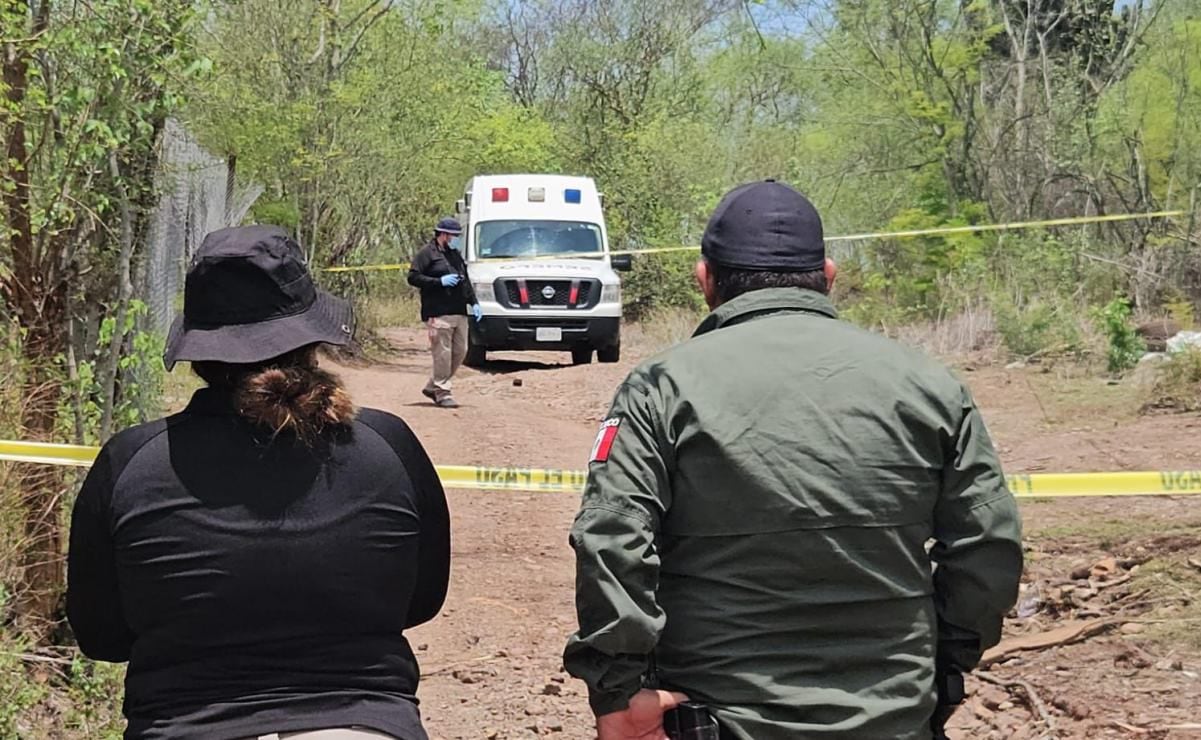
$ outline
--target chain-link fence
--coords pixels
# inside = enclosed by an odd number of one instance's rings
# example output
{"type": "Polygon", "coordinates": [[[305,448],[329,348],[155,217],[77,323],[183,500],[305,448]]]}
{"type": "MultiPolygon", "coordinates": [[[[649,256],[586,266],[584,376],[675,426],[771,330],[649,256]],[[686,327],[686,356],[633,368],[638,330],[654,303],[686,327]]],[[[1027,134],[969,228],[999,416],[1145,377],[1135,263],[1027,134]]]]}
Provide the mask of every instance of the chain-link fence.
{"type": "Polygon", "coordinates": [[[166,334],[178,308],[188,263],[206,234],[214,230],[239,223],[262,191],[260,186],[236,187],[230,163],[205,151],[178,121],[170,120],[167,124],[162,137],[161,169],[158,184],[160,200],[151,219],[146,248],[144,283],[140,294],[148,306],[147,329],[161,335],[166,334]]]}

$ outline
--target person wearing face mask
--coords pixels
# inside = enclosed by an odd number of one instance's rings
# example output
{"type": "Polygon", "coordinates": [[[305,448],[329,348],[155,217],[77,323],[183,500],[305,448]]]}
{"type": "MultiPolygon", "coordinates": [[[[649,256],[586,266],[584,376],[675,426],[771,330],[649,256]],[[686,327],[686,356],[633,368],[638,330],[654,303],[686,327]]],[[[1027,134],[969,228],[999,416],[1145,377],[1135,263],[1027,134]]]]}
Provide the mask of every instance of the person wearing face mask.
{"type": "Polygon", "coordinates": [[[433,361],[432,376],[421,393],[441,408],[457,408],[458,404],[452,396],[452,378],[466,356],[468,337],[468,313],[478,322],[482,317],[482,311],[474,292],[461,251],[462,225],[454,218],[444,218],[438,222],[432,239],[414,257],[408,276],[409,284],[420,289],[421,303],[421,319],[427,326],[433,361]]]}

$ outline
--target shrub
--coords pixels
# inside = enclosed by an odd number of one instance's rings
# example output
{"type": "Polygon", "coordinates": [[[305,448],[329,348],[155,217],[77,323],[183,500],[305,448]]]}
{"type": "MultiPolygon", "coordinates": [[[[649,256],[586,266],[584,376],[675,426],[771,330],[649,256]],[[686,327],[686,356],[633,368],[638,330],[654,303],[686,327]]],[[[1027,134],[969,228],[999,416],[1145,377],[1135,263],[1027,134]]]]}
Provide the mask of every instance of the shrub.
{"type": "Polygon", "coordinates": [[[1186,350],[1172,354],[1161,364],[1152,389],[1151,407],[1170,409],[1186,412],[1201,410],[1201,350],[1191,348],[1186,350]]]}
{"type": "Polygon", "coordinates": [[[1081,342],[1080,330],[1071,313],[1060,306],[1041,300],[1035,300],[1023,306],[1018,306],[1002,301],[996,301],[993,306],[997,331],[1005,348],[1015,355],[1025,358],[1056,352],[1069,352],[1078,349],[1081,342]]]}
{"type": "Polygon", "coordinates": [[[1130,304],[1127,300],[1120,298],[1112,301],[1103,308],[1096,312],[1096,318],[1107,341],[1107,365],[1110,373],[1121,373],[1133,368],[1146,351],[1146,343],[1137,333],[1131,320],[1132,312],[1130,304]]]}
{"type": "Polygon", "coordinates": [[[624,312],[628,320],[639,320],[659,310],[672,308],[698,311],[703,308],[703,299],[695,283],[694,270],[698,254],[691,252],[640,255],[635,257],[633,271],[622,277],[624,312]]]}

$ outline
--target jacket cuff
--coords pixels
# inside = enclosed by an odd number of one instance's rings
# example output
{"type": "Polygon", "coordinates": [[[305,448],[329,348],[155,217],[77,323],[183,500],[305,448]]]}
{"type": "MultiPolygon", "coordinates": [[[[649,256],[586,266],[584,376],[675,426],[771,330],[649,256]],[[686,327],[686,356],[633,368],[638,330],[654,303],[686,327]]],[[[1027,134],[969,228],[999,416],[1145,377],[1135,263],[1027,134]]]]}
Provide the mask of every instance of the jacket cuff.
{"type": "Polygon", "coordinates": [[[968,630],[951,624],[940,618],[938,622],[938,637],[936,649],[936,667],[940,673],[967,673],[977,666],[982,653],[979,636],[968,630]]]}
{"type": "Polygon", "coordinates": [[[637,684],[631,687],[602,692],[589,688],[589,704],[595,716],[599,717],[628,709],[631,698],[641,689],[637,684]]]}

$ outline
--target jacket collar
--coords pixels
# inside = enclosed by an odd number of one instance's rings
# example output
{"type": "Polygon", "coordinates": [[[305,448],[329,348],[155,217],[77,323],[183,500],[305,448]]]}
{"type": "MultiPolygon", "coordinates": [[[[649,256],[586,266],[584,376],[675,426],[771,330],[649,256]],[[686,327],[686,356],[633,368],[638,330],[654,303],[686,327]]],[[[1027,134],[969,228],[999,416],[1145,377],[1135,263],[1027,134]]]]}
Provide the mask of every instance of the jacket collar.
{"type": "Polygon", "coordinates": [[[693,335],[699,336],[726,326],[734,325],[766,315],[785,312],[801,312],[814,314],[830,318],[837,318],[838,314],[828,297],[818,292],[797,288],[773,288],[752,291],[742,295],[718,307],[702,322],[693,335]]]}
{"type": "Polygon", "coordinates": [[[185,413],[205,415],[231,415],[236,414],[232,394],[228,391],[207,387],[196,390],[185,409],[185,413]]]}

